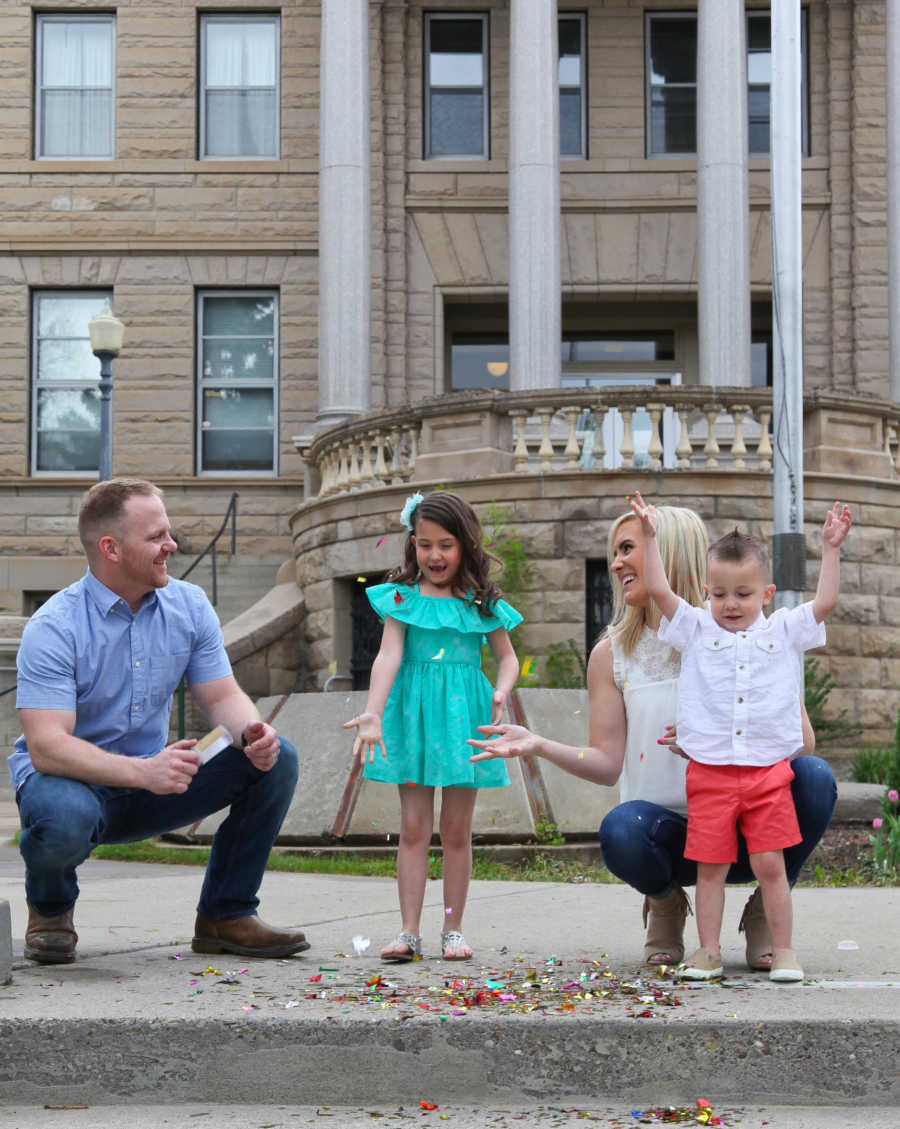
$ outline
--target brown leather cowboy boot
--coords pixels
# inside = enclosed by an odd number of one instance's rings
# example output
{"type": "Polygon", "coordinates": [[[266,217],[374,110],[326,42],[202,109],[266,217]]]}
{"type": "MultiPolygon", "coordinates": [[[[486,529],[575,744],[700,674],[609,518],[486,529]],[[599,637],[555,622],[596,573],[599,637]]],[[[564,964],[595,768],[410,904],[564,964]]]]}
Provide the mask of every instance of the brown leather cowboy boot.
{"type": "Polygon", "coordinates": [[[63,914],[50,917],[42,916],[31,904],[27,902],[29,915],[26,930],[24,952],[25,957],[43,964],[64,964],[74,962],[76,946],[78,938],[73,926],[74,908],[63,914]]]}
{"type": "Polygon", "coordinates": [[[283,930],[272,927],[261,921],[255,914],[238,918],[214,921],[199,914],[196,918],[192,949],[196,953],[232,953],[245,956],[268,957],[282,957],[306,950],[310,947],[303,932],[283,930]]]}

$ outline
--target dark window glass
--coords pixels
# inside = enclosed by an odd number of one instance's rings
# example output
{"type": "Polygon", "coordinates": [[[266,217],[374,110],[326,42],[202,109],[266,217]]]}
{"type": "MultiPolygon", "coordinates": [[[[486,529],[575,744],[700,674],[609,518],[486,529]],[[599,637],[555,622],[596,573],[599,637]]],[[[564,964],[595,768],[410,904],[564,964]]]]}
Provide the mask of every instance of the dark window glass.
{"type": "Polygon", "coordinates": [[[490,340],[469,340],[454,338],[451,348],[451,389],[478,389],[509,390],[509,348],[506,341],[490,340]]]}
{"type": "Polygon", "coordinates": [[[583,25],[582,17],[560,17],[558,22],[559,68],[560,154],[567,157],[586,157],[584,138],[584,85],[586,69],[584,64],[583,25]]]}
{"type": "Polygon", "coordinates": [[[426,23],[427,75],[427,129],[426,150],[428,156],[486,156],[485,122],[487,117],[485,41],[486,19],[481,17],[463,18],[449,18],[430,16],[426,23]]]}

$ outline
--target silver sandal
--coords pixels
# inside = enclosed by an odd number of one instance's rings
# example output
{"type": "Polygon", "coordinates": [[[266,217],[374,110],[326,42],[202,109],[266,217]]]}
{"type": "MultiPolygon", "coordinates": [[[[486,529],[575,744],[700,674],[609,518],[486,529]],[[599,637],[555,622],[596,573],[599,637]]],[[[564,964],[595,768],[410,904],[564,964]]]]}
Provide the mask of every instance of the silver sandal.
{"type": "Polygon", "coordinates": [[[453,952],[458,953],[461,948],[471,949],[461,932],[456,930],[450,930],[441,933],[441,938],[442,958],[446,961],[464,961],[471,960],[474,955],[470,950],[469,955],[447,955],[448,948],[453,952]]]}
{"type": "Polygon", "coordinates": [[[406,953],[381,951],[381,960],[386,962],[407,963],[421,957],[422,945],[421,937],[417,937],[409,932],[401,931],[390,944],[387,948],[395,949],[403,945],[410,951],[406,953]]]}

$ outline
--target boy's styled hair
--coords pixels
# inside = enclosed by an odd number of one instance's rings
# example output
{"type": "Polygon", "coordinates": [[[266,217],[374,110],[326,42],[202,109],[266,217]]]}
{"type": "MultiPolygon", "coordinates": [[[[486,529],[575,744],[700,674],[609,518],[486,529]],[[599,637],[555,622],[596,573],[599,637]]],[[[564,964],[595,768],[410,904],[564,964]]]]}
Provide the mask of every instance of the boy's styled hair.
{"type": "MultiPolygon", "coordinates": [[[[708,535],[704,524],[696,512],[686,507],[656,506],[656,537],[665,572],[673,592],[693,606],[704,607],[706,603],[705,585],[707,570],[708,535]]],[[[656,626],[647,620],[645,608],[626,605],[621,583],[615,574],[611,573],[613,602],[612,619],[603,637],[609,637],[619,642],[626,656],[634,651],[645,626],[656,626]]],[[[638,521],[630,510],[615,520],[608,535],[608,564],[613,563],[614,545],[621,525],[628,520],[638,521]]],[[[651,604],[650,615],[654,616],[655,605],[651,604]]]]}
{"type": "Polygon", "coordinates": [[[80,505],[78,520],[79,537],[87,555],[94,551],[98,540],[121,522],[126,504],[133,496],[148,496],[163,497],[162,491],[151,482],[137,478],[119,477],[94,484],[85,494],[80,505]]]}
{"type": "Polygon", "coordinates": [[[411,518],[413,527],[405,539],[403,563],[389,575],[389,580],[396,583],[413,583],[420,573],[416,557],[415,532],[421,520],[432,521],[457,539],[461,547],[460,566],[452,585],[453,595],[477,604],[482,615],[491,615],[491,607],[501,596],[500,588],[489,578],[491,563],[499,560],[484,548],[482,527],[478,518],[471,506],[456,494],[445,491],[437,491],[425,496],[414,510],[411,518]]]}
{"type": "Polygon", "coordinates": [[[763,571],[767,574],[769,569],[769,556],[765,545],[757,539],[747,534],[743,534],[736,528],[712,544],[709,549],[709,558],[724,562],[742,563],[749,559],[755,559],[763,571]]]}

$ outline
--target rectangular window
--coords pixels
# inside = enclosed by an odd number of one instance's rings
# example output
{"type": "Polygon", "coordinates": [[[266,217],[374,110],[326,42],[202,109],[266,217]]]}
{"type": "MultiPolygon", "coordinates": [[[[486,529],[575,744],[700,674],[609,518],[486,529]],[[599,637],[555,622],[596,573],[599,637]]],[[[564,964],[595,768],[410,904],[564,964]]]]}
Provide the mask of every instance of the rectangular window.
{"type": "MultiPolygon", "coordinates": [[[[695,13],[655,13],[647,15],[646,58],[647,156],[693,156],[696,152],[697,88],[697,19],[695,13]]],[[[769,155],[770,142],[771,21],[769,11],[747,12],[747,58],[749,154],[769,155]]],[[[807,60],[807,13],[804,8],[801,12],[802,135],[804,156],[809,154],[807,60]]]]}
{"type": "Polygon", "coordinates": [[[278,363],[278,294],[266,291],[212,291],[198,295],[198,473],[237,473],[270,474],[278,472],[276,455],[278,363]]]}
{"type": "Polygon", "coordinates": [[[47,14],[36,17],[35,104],[35,146],[37,158],[56,159],[91,158],[106,159],[114,157],[114,56],[115,24],[113,15],[47,14]]]}
{"type": "Polygon", "coordinates": [[[585,53],[585,15],[561,15],[558,20],[559,69],[560,156],[564,158],[587,158],[586,133],[586,79],[587,71],[585,53]]]}
{"type": "Polygon", "coordinates": [[[488,20],[486,14],[425,14],[425,41],[425,158],[444,157],[485,158],[489,157],[488,134],[488,20]]]}
{"type": "Polygon", "coordinates": [[[200,157],[210,159],[270,159],[279,157],[279,17],[275,15],[240,15],[210,14],[201,16],[200,35],[200,157]]]}
{"type": "Polygon", "coordinates": [[[100,425],[99,362],[91,351],[88,323],[107,303],[112,304],[112,292],[40,291],[33,294],[32,323],[32,473],[88,473],[98,471],[100,451],[100,425]]]}

